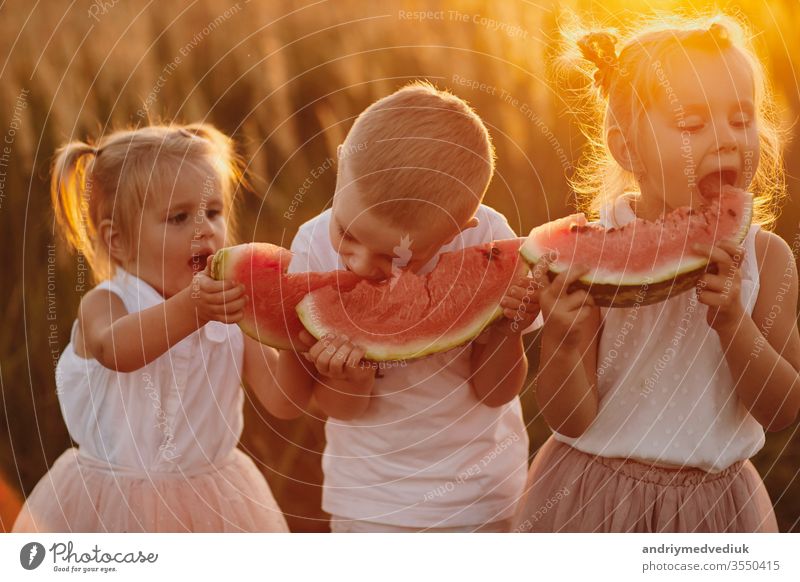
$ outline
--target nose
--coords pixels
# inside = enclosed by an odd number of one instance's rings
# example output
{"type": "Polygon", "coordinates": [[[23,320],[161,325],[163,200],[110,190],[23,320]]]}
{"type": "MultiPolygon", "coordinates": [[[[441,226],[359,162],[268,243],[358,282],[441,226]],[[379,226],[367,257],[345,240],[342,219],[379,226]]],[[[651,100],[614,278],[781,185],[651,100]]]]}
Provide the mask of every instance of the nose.
{"type": "Polygon", "coordinates": [[[195,233],[198,238],[211,238],[214,234],[214,228],[206,213],[202,211],[195,216],[195,233]]]}
{"type": "Polygon", "coordinates": [[[739,146],[739,140],[735,128],[731,126],[731,124],[726,121],[716,123],[715,134],[718,152],[734,152],[738,150],[739,146]]]}
{"type": "Polygon", "coordinates": [[[361,252],[353,254],[346,258],[346,263],[349,269],[360,277],[369,279],[378,280],[388,278],[391,274],[391,265],[385,265],[367,252],[361,252]]]}

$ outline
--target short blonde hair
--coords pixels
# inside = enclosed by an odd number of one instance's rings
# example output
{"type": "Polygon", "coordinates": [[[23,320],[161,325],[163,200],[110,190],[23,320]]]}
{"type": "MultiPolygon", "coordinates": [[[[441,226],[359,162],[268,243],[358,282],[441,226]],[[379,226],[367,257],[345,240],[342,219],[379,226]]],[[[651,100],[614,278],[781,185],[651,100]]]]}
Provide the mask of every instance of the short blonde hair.
{"type": "Polygon", "coordinates": [[[111,219],[114,231],[121,236],[127,248],[134,249],[135,225],[145,205],[148,194],[152,198],[155,193],[172,190],[179,170],[184,166],[213,172],[221,185],[229,238],[235,233],[235,217],[232,211],[235,191],[242,180],[241,162],[234,152],[232,140],[209,124],[157,125],[111,133],[93,144],[75,140],[59,148],[53,165],[51,181],[51,198],[59,230],[71,248],[85,255],[96,281],[113,276],[115,265],[98,232],[98,227],[103,220],[111,219]]]}
{"type": "Polygon", "coordinates": [[[679,15],[659,16],[620,39],[612,32],[594,32],[582,35],[576,43],[582,54],[579,67],[594,80],[594,86],[586,86],[585,103],[593,103],[594,120],[583,126],[590,146],[572,184],[586,208],[594,213],[625,192],[639,190],[634,176],[619,165],[610,153],[604,134],[613,123],[626,131],[635,131],[638,114],[653,102],[658,82],[658,65],[677,53],[689,50],[723,54],[730,51],[742,58],[752,70],[761,159],[750,185],[754,196],[754,221],[765,227],[774,226],[781,200],[786,196],[780,125],[764,67],[756,55],[743,24],[725,14],[713,14],[708,16],[690,17],[679,15]],[[615,44],[621,44],[618,52],[615,44]]]}
{"type": "Polygon", "coordinates": [[[346,165],[367,207],[374,207],[395,226],[406,227],[419,224],[422,217],[430,224],[453,227],[455,222],[459,228],[474,215],[483,198],[494,171],[494,153],[489,134],[481,119],[465,101],[448,92],[439,90],[428,83],[415,82],[374,103],[359,115],[339,151],[340,166],[337,181],[337,193],[345,184],[341,184],[341,169],[346,165]]]}

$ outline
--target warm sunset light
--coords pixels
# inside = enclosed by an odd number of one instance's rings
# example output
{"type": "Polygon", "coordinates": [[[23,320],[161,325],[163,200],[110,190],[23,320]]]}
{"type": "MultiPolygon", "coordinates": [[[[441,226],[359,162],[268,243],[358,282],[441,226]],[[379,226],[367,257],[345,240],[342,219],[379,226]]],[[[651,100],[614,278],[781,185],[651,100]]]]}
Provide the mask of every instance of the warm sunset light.
{"type": "Polygon", "coordinates": [[[0,255],[4,283],[0,305],[0,532],[21,531],[98,531],[104,518],[109,531],[605,531],[800,532],[800,389],[796,259],[800,245],[800,3],[796,0],[669,1],[581,0],[355,0],[147,2],[96,0],[69,3],[0,1],[0,255]],[[192,489],[170,488],[177,470],[192,489]],[[138,496],[142,474],[158,483],[138,496]]]}

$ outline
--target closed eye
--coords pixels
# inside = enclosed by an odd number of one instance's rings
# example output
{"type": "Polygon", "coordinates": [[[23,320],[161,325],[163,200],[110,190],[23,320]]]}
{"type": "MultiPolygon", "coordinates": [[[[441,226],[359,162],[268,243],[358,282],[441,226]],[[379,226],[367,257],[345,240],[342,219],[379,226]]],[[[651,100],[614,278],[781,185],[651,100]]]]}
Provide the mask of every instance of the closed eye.
{"type": "Polygon", "coordinates": [[[679,122],[679,126],[684,130],[690,132],[696,132],[702,130],[705,126],[705,122],[700,116],[694,115],[690,115],[685,118],[679,122]]]}
{"type": "Polygon", "coordinates": [[[347,232],[340,226],[338,227],[339,233],[339,234],[344,240],[352,242],[355,241],[354,237],[347,232]]]}
{"type": "Polygon", "coordinates": [[[744,115],[734,117],[731,121],[731,125],[736,128],[742,129],[746,129],[750,127],[752,123],[750,116],[744,115]]]}

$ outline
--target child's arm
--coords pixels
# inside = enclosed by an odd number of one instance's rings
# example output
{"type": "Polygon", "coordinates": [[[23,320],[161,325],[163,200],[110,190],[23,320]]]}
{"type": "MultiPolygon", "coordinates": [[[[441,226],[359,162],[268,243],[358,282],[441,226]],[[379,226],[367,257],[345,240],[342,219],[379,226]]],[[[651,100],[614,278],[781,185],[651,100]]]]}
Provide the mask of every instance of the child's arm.
{"type": "Polygon", "coordinates": [[[191,285],[160,304],[129,315],[120,297],[108,290],[100,289],[89,291],[80,304],[78,318],[81,341],[76,341],[76,352],[83,357],[91,357],[107,368],[120,372],[132,372],[151,362],[166,352],[174,345],[211,320],[232,324],[242,318],[245,301],[242,286],[231,287],[223,281],[215,281],[204,272],[195,276],[191,285]]]}
{"type": "MultiPolygon", "coordinates": [[[[329,336],[313,344],[307,353],[303,355],[309,364],[305,366],[304,373],[313,377],[312,393],[321,410],[329,416],[342,420],[348,420],[363,415],[368,408],[375,378],[375,369],[363,363],[364,350],[351,344],[347,337],[329,336]],[[310,370],[316,369],[316,375],[310,370]]],[[[302,331],[300,338],[309,345],[315,340],[308,334],[302,331]]]]}
{"type": "Polygon", "coordinates": [[[490,326],[481,339],[473,343],[471,361],[473,371],[471,385],[476,397],[485,404],[492,407],[500,406],[510,401],[518,395],[527,376],[528,364],[522,340],[522,332],[535,320],[540,310],[535,301],[535,286],[532,278],[522,277],[512,285],[501,302],[504,317],[490,326]]]}
{"type": "Polygon", "coordinates": [[[287,406],[287,400],[284,396],[281,384],[278,379],[279,373],[279,352],[274,348],[267,346],[244,334],[244,353],[243,380],[270,414],[279,418],[287,419],[297,417],[303,410],[296,410],[287,406]]]}
{"type": "Polygon", "coordinates": [[[353,419],[365,413],[368,407],[375,377],[375,370],[361,361],[365,351],[352,345],[344,338],[328,338],[318,341],[303,330],[297,342],[297,352],[289,350],[281,351],[278,360],[276,382],[261,394],[260,399],[270,413],[280,418],[290,419],[299,416],[307,408],[313,396],[322,412],[328,416],[342,420],[353,419]]]}
{"type": "Polygon", "coordinates": [[[291,419],[299,417],[307,408],[313,393],[314,377],[306,371],[308,364],[304,364],[295,352],[288,350],[282,350],[278,353],[274,380],[259,394],[260,401],[270,413],[278,418],[285,419],[291,419]]]}
{"type": "Polygon", "coordinates": [[[583,434],[595,419],[598,409],[598,397],[596,388],[597,368],[597,341],[600,329],[600,313],[589,294],[584,291],[567,292],[569,285],[583,274],[582,270],[576,268],[560,274],[550,283],[545,285],[539,293],[539,299],[544,319],[536,395],[537,403],[547,424],[554,430],[566,436],[575,438],[583,434]]]}
{"type": "Polygon", "coordinates": [[[798,279],[794,256],[785,241],[773,233],[760,231],[756,238],[756,253],[760,268],[760,289],[758,299],[751,318],[745,311],[740,299],[741,277],[739,266],[744,250],[729,242],[720,243],[717,248],[698,246],[696,250],[710,255],[718,266],[719,274],[708,273],[703,277],[698,295],[700,302],[708,305],[708,323],[718,333],[727,362],[731,370],[737,395],[756,420],[769,430],[780,430],[795,422],[800,407],[800,338],[798,334],[796,309],[798,294],[798,279]]]}

